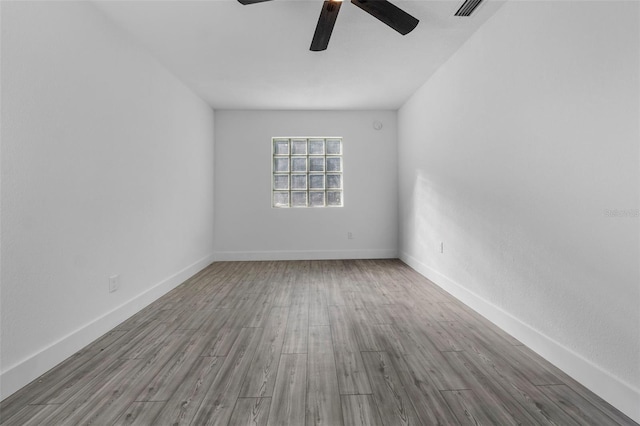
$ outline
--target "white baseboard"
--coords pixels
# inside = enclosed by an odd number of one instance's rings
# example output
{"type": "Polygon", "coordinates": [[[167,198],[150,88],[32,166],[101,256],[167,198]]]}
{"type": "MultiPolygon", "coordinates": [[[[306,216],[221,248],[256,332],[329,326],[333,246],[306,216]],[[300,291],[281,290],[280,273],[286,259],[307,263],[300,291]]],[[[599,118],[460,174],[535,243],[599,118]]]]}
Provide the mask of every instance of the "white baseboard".
{"type": "Polygon", "coordinates": [[[400,259],[415,270],[465,304],[520,341],[589,389],[634,420],[640,424],[640,390],[616,377],[572,350],[566,347],[523,322],[516,317],[493,304],[404,252],[400,252],[400,259]]]}
{"type": "Polygon", "coordinates": [[[214,255],[210,254],[179,271],[114,309],[55,342],[46,348],[32,355],[20,362],[10,367],[0,375],[0,400],[3,400],[41,375],[75,353],[142,309],[147,306],[203,269],[214,261],[214,255]]]}
{"type": "Polygon", "coordinates": [[[397,258],[398,253],[396,249],[365,249],[361,250],[304,250],[282,251],[220,251],[214,253],[216,261],[258,261],[281,260],[319,260],[342,259],[368,259],[397,258]]]}

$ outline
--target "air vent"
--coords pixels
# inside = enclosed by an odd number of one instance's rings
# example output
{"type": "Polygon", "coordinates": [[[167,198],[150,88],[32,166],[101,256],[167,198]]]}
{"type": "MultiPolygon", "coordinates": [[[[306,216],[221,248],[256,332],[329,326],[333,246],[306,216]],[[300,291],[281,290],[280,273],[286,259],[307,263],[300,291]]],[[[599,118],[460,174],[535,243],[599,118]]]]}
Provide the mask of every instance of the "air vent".
{"type": "Polygon", "coordinates": [[[480,4],[482,0],[465,0],[465,1],[455,14],[455,16],[470,16],[479,5],[480,4]]]}

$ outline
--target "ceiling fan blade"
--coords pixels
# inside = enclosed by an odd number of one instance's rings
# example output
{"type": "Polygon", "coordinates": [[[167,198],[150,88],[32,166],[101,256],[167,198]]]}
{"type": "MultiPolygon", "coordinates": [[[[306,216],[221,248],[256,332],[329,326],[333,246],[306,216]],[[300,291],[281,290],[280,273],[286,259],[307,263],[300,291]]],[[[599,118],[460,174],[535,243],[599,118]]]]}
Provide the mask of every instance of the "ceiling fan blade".
{"type": "Polygon", "coordinates": [[[271,0],[238,0],[240,3],[244,5],[248,5],[262,2],[269,1],[271,0]]]}
{"type": "Polygon", "coordinates": [[[321,12],[311,44],[310,51],[319,51],[326,50],[337,18],[340,7],[343,2],[336,0],[325,0],[321,12]]]}
{"type": "Polygon", "coordinates": [[[412,31],[417,25],[419,20],[386,0],[351,0],[351,2],[398,32],[403,35],[405,35],[412,31]]]}

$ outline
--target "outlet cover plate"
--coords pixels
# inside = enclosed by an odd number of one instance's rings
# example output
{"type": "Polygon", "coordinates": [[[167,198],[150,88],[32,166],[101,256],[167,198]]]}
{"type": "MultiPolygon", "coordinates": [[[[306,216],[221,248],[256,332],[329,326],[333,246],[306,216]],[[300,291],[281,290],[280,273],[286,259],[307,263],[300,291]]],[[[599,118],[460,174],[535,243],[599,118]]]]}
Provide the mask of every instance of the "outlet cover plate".
{"type": "Polygon", "coordinates": [[[120,276],[118,275],[114,275],[110,277],[109,278],[109,292],[112,293],[118,290],[120,286],[120,276]]]}

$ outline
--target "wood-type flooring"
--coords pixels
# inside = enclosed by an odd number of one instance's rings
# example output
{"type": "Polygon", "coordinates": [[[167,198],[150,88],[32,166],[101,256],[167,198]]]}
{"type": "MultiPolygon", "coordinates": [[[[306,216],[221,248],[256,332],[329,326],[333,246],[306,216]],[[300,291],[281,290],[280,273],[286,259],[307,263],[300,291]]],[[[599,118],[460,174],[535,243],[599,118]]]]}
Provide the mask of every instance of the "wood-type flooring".
{"type": "Polygon", "coordinates": [[[631,425],[636,423],[514,339],[398,260],[340,260],[322,261],[216,262],[2,402],[0,408],[1,425],[216,425],[367,426],[386,425],[631,425]]]}

